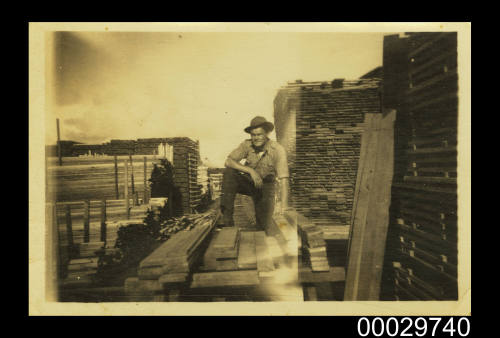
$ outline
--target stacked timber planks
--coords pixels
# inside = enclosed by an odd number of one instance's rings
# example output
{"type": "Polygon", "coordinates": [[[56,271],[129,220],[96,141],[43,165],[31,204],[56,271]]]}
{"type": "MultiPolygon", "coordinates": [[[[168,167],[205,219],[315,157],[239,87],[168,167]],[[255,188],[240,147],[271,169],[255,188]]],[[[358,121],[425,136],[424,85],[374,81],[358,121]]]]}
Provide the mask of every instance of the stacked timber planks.
{"type": "Polygon", "coordinates": [[[285,214],[286,220],[297,228],[301,239],[301,246],[303,254],[303,258],[306,260],[313,271],[329,271],[330,268],[327,255],[327,247],[324,238],[322,228],[313,223],[312,221],[295,211],[287,211],[285,214]]]}
{"type": "Polygon", "coordinates": [[[211,173],[209,169],[209,177],[212,191],[213,197],[214,200],[220,197],[222,189],[222,182],[223,174],[221,173],[211,173]]]}
{"type": "Polygon", "coordinates": [[[318,225],[349,226],[360,147],[360,137],[363,130],[364,113],[380,112],[379,79],[362,79],[352,81],[334,81],[330,84],[318,82],[310,83],[290,83],[279,91],[274,102],[274,117],[276,128],[277,139],[287,150],[291,179],[291,201],[296,210],[318,225]]]}
{"type": "Polygon", "coordinates": [[[194,141],[186,137],[176,137],[174,138],[167,138],[167,143],[173,146],[173,154],[174,180],[175,184],[179,189],[182,196],[182,205],[184,214],[192,213],[190,212],[198,206],[201,200],[201,188],[198,184],[197,173],[198,175],[199,147],[199,141],[194,141]]]}
{"type": "Polygon", "coordinates": [[[201,185],[201,193],[204,194],[207,192],[208,188],[208,182],[209,184],[208,177],[208,167],[203,165],[199,165],[201,166],[198,166],[198,174],[197,172],[198,178],[197,176],[198,182],[197,180],[198,185],[201,185]]]}
{"type": "Polygon", "coordinates": [[[206,262],[210,267],[214,266],[216,271],[233,270],[238,269],[238,254],[240,234],[239,228],[235,227],[227,227],[220,230],[217,235],[212,241],[210,245],[211,250],[207,250],[210,255],[205,254],[204,259],[204,263],[206,262]]]}
{"type": "MultiPolygon", "coordinates": [[[[458,227],[457,210],[457,151],[458,103],[457,35],[454,31],[444,33],[412,33],[403,41],[397,41],[406,45],[405,53],[398,59],[385,59],[384,68],[392,68],[397,63],[404,64],[406,79],[391,79],[396,85],[405,90],[401,96],[401,107],[396,124],[397,131],[395,148],[396,156],[395,178],[392,193],[391,227],[392,235],[389,239],[389,255],[392,262],[394,293],[396,299],[405,300],[458,300],[457,265],[457,247],[458,227]]],[[[387,44],[383,54],[393,53],[391,45],[387,44]]]]}
{"type": "Polygon", "coordinates": [[[134,177],[134,187],[133,191],[138,193],[139,198],[144,196],[144,157],[146,157],[146,182],[150,178],[154,163],[159,163],[155,156],[137,156],[132,156],[132,165],[129,156],[118,156],[116,160],[117,164],[115,172],[115,156],[78,157],[65,157],[62,161],[63,165],[58,167],[57,158],[48,158],[47,169],[48,196],[54,198],[57,202],[64,201],[74,201],[91,200],[104,198],[109,199],[119,199],[124,197],[124,161],[128,160],[128,179],[129,193],[132,193],[132,174],[134,177]],[[117,197],[116,182],[118,183],[118,198],[117,197]]]}
{"type": "Polygon", "coordinates": [[[133,155],[135,152],[136,141],[134,140],[120,140],[114,139],[116,140],[112,140],[104,147],[107,147],[108,151],[107,152],[108,155],[133,155]]]}
{"type": "Polygon", "coordinates": [[[160,293],[169,288],[188,282],[191,275],[191,271],[200,259],[212,231],[219,216],[219,210],[212,209],[197,218],[194,222],[193,227],[189,230],[184,230],[179,232],[174,235],[154,251],[140,263],[138,270],[138,276],[129,278],[125,282],[125,289],[128,294],[160,293]]]}
{"type": "Polygon", "coordinates": [[[143,139],[139,138],[141,139],[137,139],[135,146],[135,153],[138,154],[159,155],[158,152],[158,146],[166,141],[162,138],[151,138],[143,139]]]}

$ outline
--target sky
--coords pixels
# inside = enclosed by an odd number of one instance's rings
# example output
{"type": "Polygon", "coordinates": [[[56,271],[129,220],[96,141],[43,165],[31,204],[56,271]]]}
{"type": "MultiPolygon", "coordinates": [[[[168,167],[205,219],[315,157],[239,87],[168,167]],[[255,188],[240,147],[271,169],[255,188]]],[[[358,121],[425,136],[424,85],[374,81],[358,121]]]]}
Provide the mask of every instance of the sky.
{"type": "Polygon", "coordinates": [[[280,87],[298,79],[305,81],[330,81],[336,78],[355,79],[382,64],[383,33],[292,33],[272,32],[254,33],[220,32],[57,32],[48,35],[47,74],[46,144],[56,144],[56,118],[60,119],[61,139],[90,143],[100,143],[115,139],[128,139],[185,136],[200,141],[201,157],[213,165],[222,166],[229,152],[248,136],[243,130],[254,116],[261,115],[273,122],[273,101],[280,87]]]}

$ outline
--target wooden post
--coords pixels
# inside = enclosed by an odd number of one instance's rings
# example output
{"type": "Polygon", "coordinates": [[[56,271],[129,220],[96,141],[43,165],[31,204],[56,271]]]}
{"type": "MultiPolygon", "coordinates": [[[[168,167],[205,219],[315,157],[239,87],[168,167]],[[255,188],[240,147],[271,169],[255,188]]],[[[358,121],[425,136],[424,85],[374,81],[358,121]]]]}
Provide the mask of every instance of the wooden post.
{"type": "Polygon", "coordinates": [[[145,204],[149,203],[148,199],[148,195],[147,190],[148,190],[147,183],[147,158],[148,157],[144,156],[144,186],[143,203],[145,204]]]}
{"type": "Polygon", "coordinates": [[[117,157],[115,154],[114,158],[115,170],[115,195],[116,199],[119,199],[118,179],[118,164],[117,157]]]}
{"type": "Polygon", "coordinates": [[[70,249],[70,253],[72,249],[74,244],[73,241],[72,220],[71,215],[71,208],[69,204],[67,205],[66,206],[65,214],[66,218],[66,228],[67,236],[68,246],[70,249]]]}
{"type": "Polygon", "coordinates": [[[49,229],[46,243],[47,243],[49,250],[48,249],[47,270],[48,270],[46,275],[47,281],[46,287],[47,299],[49,301],[58,301],[58,285],[60,260],[59,249],[59,241],[58,226],[56,206],[55,203],[48,203],[46,218],[49,229]]]}
{"type": "Polygon", "coordinates": [[[100,238],[101,242],[106,242],[106,199],[102,199],[101,201],[101,205],[100,224],[101,235],[100,238]]]}
{"type": "Polygon", "coordinates": [[[84,243],[88,243],[90,238],[90,201],[85,199],[84,204],[83,222],[84,228],[84,234],[83,241],[84,243]]]}
{"type": "Polygon", "coordinates": [[[57,117],[56,121],[57,129],[57,149],[59,162],[59,166],[62,166],[62,152],[60,138],[60,131],[59,120],[57,117]]]}
{"type": "Polygon", "coordinates": [[[129,154],[130,163],[131,167],[131,187],[132,195],[136,194],[135,193],[134,175],[133,170],[133,166],[132,155],[129,154]]]}
{"type": "Polygon", "coordinates": [[[126,160],[124,160],[124,198],[125,200],[126,216],[128,220],[130,217],[129,203],[128,188],[128,161],[126,160]]]}

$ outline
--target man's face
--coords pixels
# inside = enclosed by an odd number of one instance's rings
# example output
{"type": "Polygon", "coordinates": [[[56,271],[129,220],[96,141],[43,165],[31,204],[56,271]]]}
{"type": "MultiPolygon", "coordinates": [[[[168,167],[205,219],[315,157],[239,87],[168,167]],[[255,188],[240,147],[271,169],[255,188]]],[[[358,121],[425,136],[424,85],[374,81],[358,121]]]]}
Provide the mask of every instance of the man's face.
{"type": "Polygon", "coordinates": [[[260,147],[262,146],[266,143],[267,139],[267,135],[268,133],[261,127],[254,129],[250,131],[252,144],[256,147],[260,147]]]}

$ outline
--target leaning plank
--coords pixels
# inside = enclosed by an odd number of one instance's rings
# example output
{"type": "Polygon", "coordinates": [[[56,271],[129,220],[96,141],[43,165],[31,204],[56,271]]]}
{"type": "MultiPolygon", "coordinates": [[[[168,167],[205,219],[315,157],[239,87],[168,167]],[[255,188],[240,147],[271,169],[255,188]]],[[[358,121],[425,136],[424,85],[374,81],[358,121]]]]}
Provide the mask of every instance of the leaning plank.
{"type": "Polygon", "coordinates": [[[193,281],[190,288],[216,287],[225,286],[253,286],[259,284],[259,280],[257,270],[242,270],[240,271],[212,272],[197,273],[193,274],[193,281]]]}
{"type": "Polygon", "coordinates": [[[240,244],[238,258],[238,268],[243,269],[257,269],[256,247],[255,243],[254,232],[244,231],[240,235],[240,244]]]}
{"type": "MultiPolygon", "coordinates": [[[[389,220],[389,210],[393,167],[394,123],[396,112],[392,110],[387,112],[385,116],[379,115],[375,126],[370,132],[372,136],[363,168],[358,168],[361,172],[360,185],[358,195],[358,202],[354,211],[353,226],[350,241],[346,286],[344,300],[378,300],[379,296],[386,237],[389,220]]],[[[369,141],[363,138],[362,142],[369,141]]]]}

